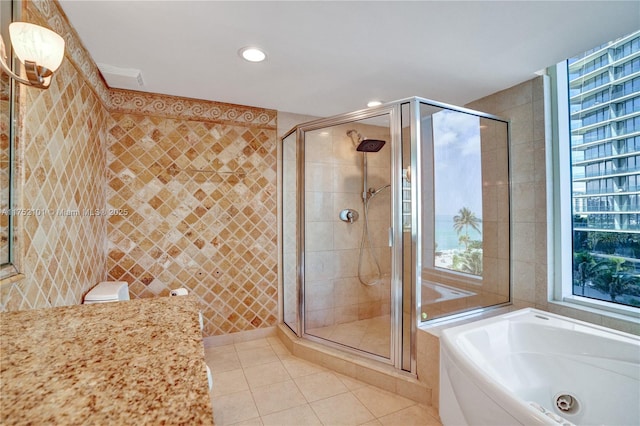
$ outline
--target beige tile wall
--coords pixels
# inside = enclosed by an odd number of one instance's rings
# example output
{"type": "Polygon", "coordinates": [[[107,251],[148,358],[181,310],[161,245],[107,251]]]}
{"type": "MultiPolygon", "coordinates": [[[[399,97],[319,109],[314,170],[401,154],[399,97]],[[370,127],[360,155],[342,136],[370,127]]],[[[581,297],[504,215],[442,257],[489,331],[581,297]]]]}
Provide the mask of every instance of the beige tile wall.
{"type": "Polygon", "coordinates": [[[547,211],[547,138],[551,137],[550,129],[549,108],[545,101],[545,94],[548,90],[548,77],[541,76],[471,103],[468,107],[501,116],[511,121],[510,156],[512,211],[511,223],[512,243],[512,280],[514,309],[529,306],[632,333],[638,334],[638,325],[613,316],[606,316],[586,310],[578,310],[565,305],[549,302],[547,226],[550,220],[547,211]]]}
{"type": "Polygon", "coordinates": [[[546,305],[547,259],[546,174],[545,131],[544,80],[542,76],[469,104],[468,107],[497,115],[510,120],[510,160],[512,209],[511,214],[512,250],[511,255],[513,295],[513,303],[519,306],[546,305]]]}
{"type": "Polygon", "coordinates": [[[112,120],[108,128],[109,207],[122,212],[109,218],[109,245],[108,278],[129,282],[132,297],[167,296],[172,288],[185,287],[200,298],[205,321],[205,336],[237,332],[275,325],[277,317],[276,151],[275,111],[121,91],[114,91],[119,98],[113,102],[112,120]],[[188,111],[192,111],[199,120],[191,119],[188,111]]]}
{"type": "Polygon", "coordinates": [[[57,3],[41,2],[24,2],[23,19],[52,28],[67,39],[66,58],[54,77],[51,87],[46,90],[35,89],[20,85],[20,119],[18,139],[21,169],[16,170],[23,198],[17,204],[32,215],[22,217],[24,229],[19,242],[23,257],[24,279],[15,283],[2,284],[0,300],[2,310],[21,310],[79,303],[84,292],[105,277],[106,243],[106,218],[83,215],[84,210],[104,209],[106,180],[105,130],[108,113],[98,92],[102,89],[86,78],[81,70],[83,65],[92,64],[90,59],[74,50],[76,35],[59,11],[57,3]]]}
{"type": "Polygon", "coordinates": [[[80,303],[88,288],[105,279],[126,279],[130,284],[132,297],[166,296],[171,288],[185,286],[200,297],[205,317],[205,336],[272,326],[277,321],[276,236],[276,112],[271,110],[109,89],[56,1],[45,0],[25,3],[25,20],[52,28],[66,39],[66,57],[50,88],[46,91],[22,87],[20,149],[23,154],[23,197],[18,204],[25,209],[38,209],[48,213],[25,217],[21,246],[24,252],[24,279],[15,283],[3,283],[0,289],[0,310],[30,309],[80,303]],[[121,214],[107,215],[86,215],[86,211],[109,213],[109,209],[122,210],[121,214]],[[190,169],[214,169],[221,174],[193,173],[190,169]]]}
{"type": "MultiPolygon", "coordinates": [[[[358,268],[361,240],[364,227],[364,209],[362,201],[362,155],[355,150],[346,130],[354,129],[370,138],[390,140],[388,129],[375,126],[350,123],[307,132],[305,149],[305,304],[307,329],[371,318],[389,313],[391,253],[388,244],[388,229],[390,225],[390,192],[384,190],[369,202],[369,230],[384,279],[379,284],[368,286],[361,284],[358,278],[358,268]],[[359,212],[359,219],[352,224],[339,220],[339,212],[347,207],[359,212]]],[[[368,187],[378,188],[390,183],[390,144],[386,144],[378,153],[368,154],[368,187]]],[[[362,272],[364,280],[371,282],[377,279],[376,266],[367,248],[363,256],[362,272]]]]}

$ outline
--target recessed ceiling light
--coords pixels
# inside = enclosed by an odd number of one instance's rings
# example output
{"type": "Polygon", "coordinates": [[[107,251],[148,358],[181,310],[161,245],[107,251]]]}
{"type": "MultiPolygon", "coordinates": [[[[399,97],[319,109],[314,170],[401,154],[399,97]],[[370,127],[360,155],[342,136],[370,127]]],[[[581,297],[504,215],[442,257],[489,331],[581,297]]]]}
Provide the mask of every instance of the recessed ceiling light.
{"type": "Polygon", "coordinates": [[[239,53],[242,58],[250,62],[260,62],[266,60],[266,53],[262,50],[256,47],[245,47],[241,49],[240,48],[239,53]]]}
{"type": "Polygon", "coordinates": [[[373,107],[381,105],[383,103],[380,101],[371,101],[367,103],[367,107],[373,107]]]}

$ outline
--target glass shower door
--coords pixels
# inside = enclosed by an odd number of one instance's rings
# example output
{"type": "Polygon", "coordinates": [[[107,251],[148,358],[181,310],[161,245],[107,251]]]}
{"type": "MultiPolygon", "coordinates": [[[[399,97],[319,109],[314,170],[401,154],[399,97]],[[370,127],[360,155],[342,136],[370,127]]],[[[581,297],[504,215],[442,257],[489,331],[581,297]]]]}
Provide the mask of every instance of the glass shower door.
{"type": "Polygon", "coordinates": [[[283,322],[299,336],[301,332],[299,322],[299,301],[298,294],[299,290],[298,267],[298,246],[297,241],[299,236],[298,193],[297,153],[296,132],[292,132],[282,140],[281,157],[281,203],[282,207],[281,220],[281,244],[282,250],[281,255],[283,296],[283,322]]]}
{"type": "Polygon", "coordinates": [[[332,342],[388,359],[392,358],[391,349],[391,248],[389,242],[392,217],[391,200],[391,165],[392,149],[389,113],[369,118],[349,121],[304,131],[304,198],[304,254],[304,322],[306,335],[332,342]]]}
{"type": "Polygon", "coordinates": [[[417,273],[420,277],[420,319],[424,321],[510,302],[509,235],[509,191],[508,124],[498,118],[477,112],[452,108],[434,103],[418,102],[420,151],[418,155],[421,188],[420,195],[421,219],[420,254],[417,273]]]}

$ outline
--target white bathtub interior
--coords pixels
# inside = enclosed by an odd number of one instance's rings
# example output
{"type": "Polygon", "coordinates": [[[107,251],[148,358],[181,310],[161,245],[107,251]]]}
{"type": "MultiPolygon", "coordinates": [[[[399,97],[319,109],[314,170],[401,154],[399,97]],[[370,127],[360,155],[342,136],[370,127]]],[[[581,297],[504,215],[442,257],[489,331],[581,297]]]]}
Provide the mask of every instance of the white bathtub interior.
{"type": "Polygon", "coordinates": [[[522,424],[631,425],[640,424],[640,338],[635,336],[533,309],[526,309],[512,313],[445,330],[441,336],[440,412],[444,425],[470,424],[475,425],[522,424]]]}

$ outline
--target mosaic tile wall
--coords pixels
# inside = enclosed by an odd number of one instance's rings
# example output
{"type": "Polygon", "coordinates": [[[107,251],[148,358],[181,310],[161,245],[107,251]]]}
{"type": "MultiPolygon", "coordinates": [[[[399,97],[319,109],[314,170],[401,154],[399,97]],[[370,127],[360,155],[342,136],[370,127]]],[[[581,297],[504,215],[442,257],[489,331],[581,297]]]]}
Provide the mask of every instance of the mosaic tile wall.
{"type": "MultiPolygon", "coordinates": [[[[75,304],[80,302],[83,294],[93,285],[104,278],[106,254],[106,218],[83,215],[84,210],[104,209],[106,180],[105,132],[108,113],[96,91],[96,86],[85,79],[73,50],[67,49],[66,56],[48,91],[21,86],[21,121],[18,137],[22,158],[22,168],[18,174],[22,182],[22,198],[18,204],[32,215],[22,217],[24,228],[20,243],[23,254],[24,279],[13,284],[5,284],[1,287],[0,310],[17,310],[75,304]]],[[[42,2],[25,2],[22,19],[56,29],[67,41],[78,38],[59,11],[56,3],[42,2]]]]}
{"type": "Polygon", "coordinates": [[[200,298],[205,318],[205,335],[222,334],[274,325],[277,320],[276,180],[276,111],[106,88],[90,56],[56,2],[48,0],[25,2],[24,19],[53,29],[66,39],[66,57],[49,90],[43,91],[22,87],[21,122],[23,198],[18,203],[24,210],[44,212],[23,218],[25,229],[22,244],[26,279],[0,287],[0,311],[77,304],[89,288],[105,278],[128,280],[132,297],[166,296],[172,288],[185,286],[200,298]],[[89,211],[111,213],[109,209],[117,210],[109,217],[84,214],[89,211]],[[193,170],[216,170],[214,174],[193,170]]]}
{"type": "Polygon", "coordinates": [[[126,112],[113,112],[108,131],[108,207],[119,213],[109,217],[109,242],[108,277],[129,282],[132,297],[167,296],[172,288],[185,287],[200,298],[205,322],[205,336],[224,334],[276,325],[277,319],[276,129],[276,111],[115,90],[112,107],[126,112]],[[191,120],[193,111],[197,111],[201,121],[191,120]]]}

